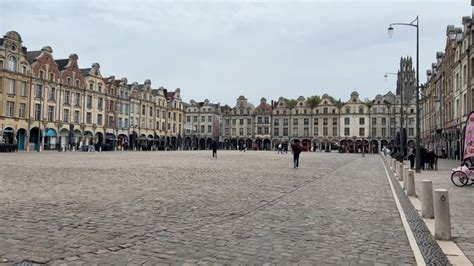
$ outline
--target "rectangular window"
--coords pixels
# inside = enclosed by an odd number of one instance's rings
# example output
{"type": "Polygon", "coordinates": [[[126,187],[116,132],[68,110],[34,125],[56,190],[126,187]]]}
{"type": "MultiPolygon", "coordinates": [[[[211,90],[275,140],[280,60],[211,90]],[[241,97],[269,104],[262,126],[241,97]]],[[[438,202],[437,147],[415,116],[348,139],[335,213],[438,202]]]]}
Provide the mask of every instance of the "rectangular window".
{"type": "Polygon", "coordinates": [[[335,136],[337,136],[337,127],[333,127],[332,131],[332,135],[335,136]]]}
{"type": "Polygon", "coordinates": [[[326,107],[323,108],[323,113],[326,114],[328,113],[328,108],[326,107]]]}
{"type": "Polygon", "coordinates": [[[153,107],[150,106],[149,109],[149,115],[150,117],[153,116],[153,107]]]}
{"type": "Polygon", "coordinates": [[[212,116],[208,116],[208,122],[212,122],[212,116]]]}
{"type": "Polygon", "coordinates": [[[304,125],[307,126],[309,125],[309,118],[304,118],[304,125]]]}
{"type": "Polygon", "coordinates": [[[93,104],[93,99],[91,95],[87,95],[86,100],[87,109],[88,107],[89,109],[92,108],[93,104]]]}
{"type": "Polygon", "coordinates": [[[360,125],[364,125],[365,123],[365,118],[361,117],[360,119],[359,117],[359,123],[360,125]]]}
{"type": "Polygon", "coordinates": [[[22,81],[20,81],[20,96],[25,97],[27,95],[26,82],[22,81]]]}
{"type": "Polygon", "coordinates": [[[262,128],[261,127],[257,127],[257,134],[262,134],[262,128]]]}
{"type": "Polygon", "coordinates": [[[56,88],[52,87],[51,87],[49,91],[48,100],[50,100],[54,101],[56,99],[55,94],[56,96],[56,88]]]}
{"type": "Polygon", "coordinates": [[[314,127],[314,136],[319,136],[319,128],[318,127],[314,127]]]}
{"type": "Polygon", "coordinates": [[[323,127],[323,136],[328,136],[328,128],[327,127],[323,127]]]}
{"type": "Polygon", "coordinates": [[[41,106],[40,104],[35,104],[35,120],[40,120],[41,106]]]}
{"type": "Polygon", "coordinates": [[[35,98],[41,98],[42,96],[42,92],[43,86],[41,85],[37,85],[35,92],[35,98]]]}
{"type": "Polygon", "coordinates": [[[76,123],[80,123],[80,111],[76,110],[74,113],[74,120],[76,123]]]}
{"type": "Polygon", "coordinates": [[[114,111],[115,109],[115,101],[113,100],[109,100],[109,111],[114,111]]]}
{"type": "Polygon", "coordinates": [[[10,101],[7,101],[6,116],[13,117],[14,117],[14,102],[10,101]]]}
{"type": "Polygon", "coordinates": [[[328,125],[328,118],[323,118],[323,124],[324,126],[328,125]]]}
{"type": "Polygon", "coordinates": [[[98,125],[102,125],[103,121],[103,115],[102,114],[98,114],[97,117],[97,123],[98,125]]]}
{"type": "Polygon", "coordinates": [[[314,125],[319,125],[319,119],[318,118],[314,118],[314,125]]]}
{"type": "Polygon", "coordinates": [[[75,104],[76,106],[80,106],[81,97],[80,93],[75,93],[75,104]]]}
{"type": "Polygon", "coordinates": [[[70,113],[69,109],[64,109],[63,118],[63,122],[67,123],[68,121],[69,123],[69,118],[70,114],[69,111],[70,113]]]}
{"type": "Polygon", "coordinates": [[[64,104],[70,104],[70,93],[69,91],[65,91],[64,94],[64,99],[63,97],[64,101],[64,104]]]}
{"type": "Polygon", "coordinates": [[[207,130],[208,128],[207,133],[212,133],[212,126],[210,125],[208,125],[207,130]]]}
{"type": "Polygon", "coordinates": [[[235,136],[236,134],[236,128],[232,128],[232,135],[235,136]]]}
{"type": "Polygon", "coordinates": [[[240,119],[239,124],[242,125],[244,124],[244,119],[240,119]]]}
{"type": "Polygon", "coordinates": [[[350,136],[350,128],[346,128],[348,127],[344,128],[344,136],[350,136]]]}
{"type": "Polygon", "coordinates": [[[266,116],[262,119],[264,119],[264,124],[269,124],[269,118],[270,117],[266,116]]]}
{"type": "Polygon", "coordinates": [[[243,128],[239,128],[239,135],[242,136],[244,135],[243,130],[243,128]]]}
{"type": "Polygon", "coordinates": [[[191,117],[190,116],[186,116],[186,122],[189,123],[191,122],[191,117]]]}
{"type": "Polygon", "coordinates": [[[333,118],[333,122],[332,123],[333,125],[337,125],[338,123],[337,122],[337,118],[333,118]]]}
{"type": "Polygon", "coordinates": [[[114,118],[113,116],[109,116],[108,119],[108,123],[109,121],[108,126],[109,128],[113,128],[115,127],[114,122],[114,118]]]}
{"type": "Polygon", "coordinates": [[[348,117],[344,118],[344,123],[345,125],[349,125],[350,123],[350,118],[346,118],[348,117]]]}
{"type": "Polygon", "coordinates": [[[283,126],[288,126],[289,123],[288,118],[284,118],[283,121],[283,126]]]}
{"type": "Polygon", "coordinates": [[[98,98],[98,110],[101,111],[103,110],[103,98],[98,98]]]}
{"type": "Polygon", "coordinates": [[[365,128],[361,127],[360,129],[359,127],[359,134],[360,136],[364,136],[365,134],[365,128]]]}
{"type": "Polygon", "coordinates": [[[119,113],[123,113],[123,106],[122,102],[118,102],[119,109],[119,113]]]}
{"type": "Polygon", "coordinates": [[[53,122],[54,120],[54,106],[48,106],[48,121],[53,122]]]}
{"type": "Polygon", "coordinates": [[[25,118],[26,112],[26,104],[24,103],[20,103],[19,110],[19,117],[21,118],[25,118]]]}
{"type": "Polygon", "coordinates": [[[384,117],[381,118],[381,123],[382,125],[386,125],[386,118],[384,117]]]}
{"type": "Polygon", "coordinates": [[[374,118],[372,118],[372,125],[376,125],[377,124],[377,120],[374,116],[374,118]]]}
{"type": "Polygon", "coordinates": [[[294,137],[298,136],[298,128],[297,127],[293,127],[292,134],[294,137]]]}
{"type": "Polygon", "coordinates": [[[206,126],[202,125],[200,127],[200,133],[205,133],[205,127],[206,126]]]}
{"type": "Polygon", "coordinates": [[[260,116],[258,117],[257,118],[257,124],[262,124],[262,117],[260,116]]]}
{"type": "Polygon", "coordinates": [[[119,118],[118,121],[118,127],[121,128],[123,127],[122,120],[122,118],[119,118]]]}
{"type": "Polygon", "coordinates": [[[92,114],[91,112],[87,112],[86,115],[86,122],[87,124],[91,124],[92,122],[92,114]]]}
{"type": "Polygon", "coordinates": [[[247,119],[247,124],[249,127],[252,123],[251,119],[247,119]]]}
{"type": "Polygon", "coordinates": [[[15,95],[15,80],[9,79],[8,80],[8,94],[13,95],[15,95]]]}
{"type": "Polygon", "coordinates": [[[386,128],[382,128],[382,137],[386,137],[386,128]]]}
{"type": "MultiPolygon", "coordinates": [[[[128,116],[129,112],[129,104],[125,104],[125,114],[127,114],[128,116]]],[[[159,114],[159,111],[158,112],[159,114]]]]}
{"type": "Polygon", "coordinates": [[[377,136],[377,128],[373,127],[372,130],[372,136],[375,137],[377,136]]]}
{"type": "Polygon", "coordinates": [[[274,136],[279,136],[279,128],[274,128],[274,136]]]}
{"type": "Polygon", "coordinates": [[[293,121],[293,125],[295,125],[293,126],[298,125],[298,118],[294,118],[293,121]]]}
{"type": "Polygon", "coordinates": [[[409,128],[409,134],[410,136],[414,136],[414,128],[409,128]]]}
{"type": "Polygon", "coordinates": [[[288,132],[288,128],[286,127],[284,128],[283,129],[283,136],[288,136],[289,135],[288,132]]]}
{"type": "Polygon", "coordinates": [[[304,130],[303,134],[304,134],[305,137],[308,137],[309,135],[309,128],[305,127],[304,130]]]}
{"type": "Polygon", "coordinates": [[[278,118],[274,118],[274,126],[279,126],[279,119],[278,118]]]}
{"type": "Polygon", "coordinates": [[[127,128],[129,127],[129,122],[127,118],[125,118],[124,123],[124,127],[127,128]]]}

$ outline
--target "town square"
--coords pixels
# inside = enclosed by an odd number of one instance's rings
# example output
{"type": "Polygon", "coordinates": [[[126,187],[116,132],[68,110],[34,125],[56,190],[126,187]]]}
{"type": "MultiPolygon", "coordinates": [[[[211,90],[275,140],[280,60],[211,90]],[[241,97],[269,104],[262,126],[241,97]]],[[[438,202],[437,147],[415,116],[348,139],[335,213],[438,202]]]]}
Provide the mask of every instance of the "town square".
{"type": "Polygon", "coordinates": [[[63,1],[0,0],[0,265],[336,265],[474,265],[474,213],[472,209],[474,176],[474,1],[455,0],[445,1],[288,1],[225,1],[73,0],[63,1]]]}

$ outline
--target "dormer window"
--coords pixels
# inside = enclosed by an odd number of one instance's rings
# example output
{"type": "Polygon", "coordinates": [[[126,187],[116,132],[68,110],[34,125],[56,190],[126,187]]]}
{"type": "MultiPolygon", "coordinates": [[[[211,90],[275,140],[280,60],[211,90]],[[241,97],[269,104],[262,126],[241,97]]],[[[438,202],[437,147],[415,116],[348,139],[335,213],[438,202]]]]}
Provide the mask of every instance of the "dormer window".
{"type": "Polygon", "coordinates": [[[42,79],[44,79],[45,72],[42,70],[40,70],[39,74],[39,78],[42,79]]]}
{"type": "Polygon", "coordinates": [[[99,83],[98,90],[100,92],[102,92],[102,87],[99,83]]]}
{"type": "Polygon", "coordinates": [[[80,81],[81,80],[77,79],[76,80],[75,86],[78,87],[80,86],[80,81]]]}
{"type": "Polygon", "coordinates": [[[70,77],[67,78],[67,83],[68,85],[72,85],[72,82],[70,77]]]}
{"type": "Polygon", "coordinates": [[[89,89],[92,90],[93,90],[93,83],[90,83],[89,85],[89,89]]]}
{"type": "Polygon", "coordinates": [[[346,113],[350,113],[350,108],[348,107],[346,107],[346,113]]]}
{"type": "Polygon", "coordinates": [[[54,74],[52,73],[50,73],[49,80],[52,81],[54,80],[54,74]]]}
{"type": "MultiPolygon", "coordinates": [[[[22,66],[22,70],[21,73],[26,75],[26,66],[22,66]]],[[[2,66],[1,65],[3,65],[3,61],[0,62],[0,70],[2,66]]]]}

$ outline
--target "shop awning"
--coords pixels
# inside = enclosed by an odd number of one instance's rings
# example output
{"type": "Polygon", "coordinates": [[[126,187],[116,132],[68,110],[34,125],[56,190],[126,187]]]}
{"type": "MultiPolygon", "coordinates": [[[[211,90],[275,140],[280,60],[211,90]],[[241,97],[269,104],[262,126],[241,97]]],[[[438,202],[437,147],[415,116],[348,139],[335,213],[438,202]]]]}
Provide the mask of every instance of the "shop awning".
{"type": "Polygon", "coordinates": [[[51,128],[47,128],[45,134],[45,136],[50,137],[56,137],[57,135],[55,130],[51,128]]]}

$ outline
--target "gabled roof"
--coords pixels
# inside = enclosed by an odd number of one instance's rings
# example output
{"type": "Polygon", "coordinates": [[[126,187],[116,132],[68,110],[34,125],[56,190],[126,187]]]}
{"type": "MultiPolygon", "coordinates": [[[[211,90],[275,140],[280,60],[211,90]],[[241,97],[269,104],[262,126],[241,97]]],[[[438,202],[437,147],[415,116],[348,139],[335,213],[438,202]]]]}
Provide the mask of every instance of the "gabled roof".
{"type": "Polygon", "coordinates": [[[54,61],[58,64],[58,67],[59,71],[62,71],[68,63],[69,61],[69,59],[59,59],[54,61]]]}
{"type": "Polygon", "coordinates": [[[83,68],[85,69],[80,69],[81,73],[85,78],[86,74],[87,76],[91,70],[91,68],[83,68]]]}
{"type": "Polygon", "coordinates": [[[42,51],[29,51],[31,52],[27,52],[27,60],[28,60],[30,64],[34,62],[39,55],[40,55],[42,51]]]}

